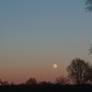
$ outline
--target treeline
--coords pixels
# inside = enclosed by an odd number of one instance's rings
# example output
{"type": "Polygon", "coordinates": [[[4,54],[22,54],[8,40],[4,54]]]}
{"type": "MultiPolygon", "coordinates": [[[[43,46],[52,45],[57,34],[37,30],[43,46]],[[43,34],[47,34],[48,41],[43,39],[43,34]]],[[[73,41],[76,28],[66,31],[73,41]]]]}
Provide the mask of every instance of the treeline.
{"type": "MultiPolygon", "coordinates": [[[[68,66],[66,70],[67,70],[68,75],[66,77],[60,76],[58,79],[57,77],[55,83],[48,82],[46,81],[39,82],[35,79],[37,78],[29,78],[25,83],[19,84],[22,85],[29,85],[27,86],[34,85],[45,85],[49,84],[47,85],[51,84],[66,85],[72,85],[70,84],[76,85],[91,84],[92,84],[92,65],[88,62],[86,62],[86,61],[79,58],[75,58],[77,59],[73,59],[69,66],[68,66]]],[[[12,86],[16,84],[13,83],[9,84],[8,81],[4,81],[0,80],[0,86],[12,86]]]]}

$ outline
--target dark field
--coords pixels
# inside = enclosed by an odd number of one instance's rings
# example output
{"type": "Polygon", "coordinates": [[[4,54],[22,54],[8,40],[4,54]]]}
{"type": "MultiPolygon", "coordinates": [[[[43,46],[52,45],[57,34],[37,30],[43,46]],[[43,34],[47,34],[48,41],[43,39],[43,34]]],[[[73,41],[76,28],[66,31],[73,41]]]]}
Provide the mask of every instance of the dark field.
{"type": "Polygon", "coordinates": [[[49,85],[33,85],[27,86],[23,85],[11,86],[1,86],[0,88],[0,92],[18,92],[16,91],[21,92],[71,92],[71,91],[73,92],[78,91],[76,92],[83,91],[89,92],[90,91],[91,92],[92,88],[92,85],[70,85],[72,86],[68,85],[63,86],[59,85],[55,85],[51,84],[49,85]]]}

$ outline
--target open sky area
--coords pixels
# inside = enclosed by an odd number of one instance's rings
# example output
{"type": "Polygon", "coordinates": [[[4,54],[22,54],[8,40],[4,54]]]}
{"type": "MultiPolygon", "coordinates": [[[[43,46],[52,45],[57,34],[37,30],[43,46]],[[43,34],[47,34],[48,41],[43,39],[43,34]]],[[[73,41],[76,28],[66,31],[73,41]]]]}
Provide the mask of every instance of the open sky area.
{"type": "Polygon", "coordinates": [[[88,50],[92,41],[92,13],[87,12],[85,9],[85,0],[0,0],[0,78],[7,80],[11,82],[13,81],[16,83],[24,82],[26,80],[30,77],[36,77],[39,81],[41,76],[42,80],[46,80],[53,81],[58,76],[65,74],[65,69],[70,63],[73,58],[79,57],[85,60],[92,62],[92,55],[88,55],[88,50]],[[58,68],[57,69],[53,69],[53,64],[58,64],[58,68]]]}

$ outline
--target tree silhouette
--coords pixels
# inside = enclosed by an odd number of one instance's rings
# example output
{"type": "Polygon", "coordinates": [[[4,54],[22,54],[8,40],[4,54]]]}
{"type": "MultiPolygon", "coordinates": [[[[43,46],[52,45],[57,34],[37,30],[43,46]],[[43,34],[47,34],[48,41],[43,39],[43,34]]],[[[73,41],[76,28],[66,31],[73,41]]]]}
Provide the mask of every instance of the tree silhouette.
{"type": "Polygon", "coordinates": [[[9,85],[8,81],[4,81],[3,84],[3,86],[5,86],[9,85]]]}
{"type": "Polygon", "coordinates": [[[2,86],[3,82],[0,78],[0,86],[2,86]]]}
{"type": "Polygon", "coordinates": [[[0,78],[0,86],[5,86],[9,85],[8,81],[2,81],[0,78]]]}
{"type": "MultiPolygon", "coordinates": [[[[90,11],[92,11],[92,0],[87,0],[85,4],[87,5],[87,8],[86,9],[90,11]]],[[[90,54],[92,54],[92,44],[89,50],[90,54]]]]}
{"type": "Polygon", "coordinates": [[[37,80],[35,78],[31,78],[27,80],[25,84],[28,85],[33,85],[37,84],[37,80]]]}
{"type": "Polygon", "coordinates": [[[69,81],[66,77],[62,77],[62,76],[58,78],[56,78],[56,84],[64,85],[68,84],[68,80],[69,81]]]}
{"type": "Polygon", "coordinates": [[[89,54],[92,54],[92,43],[89,49],[89,54]]]}
{"type": "Polygon", "coordinates": [[[86,2],[87,8],[89,11],[92,11],[92,0],[87,0],[86,2]]]}
{"type": "Polygon", "coordinates": [[[67,70],[69,75],[76,83],[77,84],[82,84],[86,82],[87,80],[86,76],[87,78],[86,74],[89,68],[89,64],[84,61],[84,60],[78,58],[73,60],[72,61],[70,65],[69,65],[67,70]]]}
{"type": "Polygon", "coordinates": [[[86,73],[85,74],[85,81],[89,81],[92,82],[92,66],[89,66],[89,67],[86,73]]]}

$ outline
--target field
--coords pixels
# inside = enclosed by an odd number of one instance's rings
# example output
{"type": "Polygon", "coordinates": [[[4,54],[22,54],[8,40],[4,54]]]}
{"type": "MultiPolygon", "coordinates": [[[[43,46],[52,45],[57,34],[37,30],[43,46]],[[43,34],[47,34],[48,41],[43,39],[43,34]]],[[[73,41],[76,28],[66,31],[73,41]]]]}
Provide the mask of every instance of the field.
{"type": "Polygon", "coordinates": [[[49,85],[33,85],[27,86],[23,85],[19,85],[5,86],[1,86],[0,88],[0,92],[18,92],[16,91],[21,92],[71,92],[72,91],[73,92],[78,91],[76,92],[81,91],[87,91],[88,92],[92,90],[92,85],[64,85],[66,86],[56,85],[51,84],[49,85]]]}

